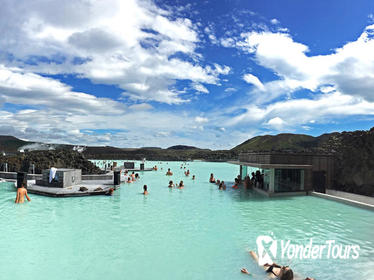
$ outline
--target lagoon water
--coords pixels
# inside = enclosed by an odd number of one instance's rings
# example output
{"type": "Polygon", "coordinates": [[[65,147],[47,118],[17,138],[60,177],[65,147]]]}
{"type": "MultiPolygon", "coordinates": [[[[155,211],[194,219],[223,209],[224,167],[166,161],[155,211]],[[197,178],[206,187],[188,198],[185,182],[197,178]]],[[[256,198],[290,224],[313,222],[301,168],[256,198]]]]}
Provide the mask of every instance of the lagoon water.
{"type": "MultiPolygon", "coordinates": [[[[290,265],[298,274],[322,279],[374,279],[374,212],[314,197],[264,198],[251,191],[231,189],[233,179],[238,173],[238,166],[222,163],[189,162],[187,168],[198,178],[194,181],[184,175],[179,162],[162,162],[157,172],[140,173],[141,179],[133,184],[122,184],[112,197],[102,196],[75,198],[53,198],[31,195],[32,202],[21,205],[14,205],[15,192],[11,183],[1,183],[0,190],[0,279],[161,279],[165,280],[172,279],[267,279],[264,273],[250,258],[247,250],[256,249],[256,238],[260,235],[269,235],[278,240],[289,240],[293,243],[307,245],[312,237],[314,244],[322,244],[330,239],[341,245],[360,245],[359,258],[338,260],[325,257],[319,260],[279,258],[280,248],[276,262],[290,265]],[[227,191],[219,191],[216,185],[207,182],[212,171],[218,179],[226,181],[228,186],[227,191]],[[166,188],[170,178],[173,182],[185,181],[184,190],[166,188]],[[257,277],[250,277],[239,272],[244,266],[257,277]],[[150,195],[145,197],[141,193],[144,184],[148,185],[150,195]],[[171,177],[164,176],[168,166],[175,174],[171,177]]],[[[145,167],[151,167],[157,163],[147,162],[145,167]]]]}

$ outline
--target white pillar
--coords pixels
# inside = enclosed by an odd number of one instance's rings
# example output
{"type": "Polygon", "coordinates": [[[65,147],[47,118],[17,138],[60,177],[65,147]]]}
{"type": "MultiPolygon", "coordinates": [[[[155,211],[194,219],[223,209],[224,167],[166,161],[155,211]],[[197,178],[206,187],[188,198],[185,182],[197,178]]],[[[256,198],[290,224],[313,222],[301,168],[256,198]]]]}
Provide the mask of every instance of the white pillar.
{"type": "Polygon", "coordinates": [[[270,170],[270,177],[269,188],[268,192],[270,193],[274,193],[274,188],[275,174],[275,170],[276,169],[272,168],[270,170]]]}

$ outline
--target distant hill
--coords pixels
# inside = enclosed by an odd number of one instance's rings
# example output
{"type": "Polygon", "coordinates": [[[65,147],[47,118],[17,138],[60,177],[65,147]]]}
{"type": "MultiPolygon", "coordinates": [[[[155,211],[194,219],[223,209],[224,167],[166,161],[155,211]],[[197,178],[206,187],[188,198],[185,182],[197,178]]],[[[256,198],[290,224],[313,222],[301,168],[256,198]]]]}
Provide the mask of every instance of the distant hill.
{"type": "Polygon", "coordinates": [[[264,151],[285,151],[302,152],[311,151],[317,149],[331,137],[334,133],[330,134],[326,134],[316,137],[308,135],[300,134],[295,134],[283,133],[285,134],[271,135],[257,136],[252,138],[233,148],[232,151],[240,152],[251,151],[255,152],[264,151]]]}
{"type": "Polygon", "coordinates": [[[34,143],[32,142],[30,142],[19,139],[13,136],[5,135],[0,135],[0,152],[13,153],[17,152],[18,148],[19,148],[25,145],[32,144],[34,143]]]}
{"type": "Polygon", "coordinates": [[[197,148],[192,146],[182,145],[174,145],[176,146],[172,146],[166,149],[170,150],[184,150],[199,149],[197,148]]]}

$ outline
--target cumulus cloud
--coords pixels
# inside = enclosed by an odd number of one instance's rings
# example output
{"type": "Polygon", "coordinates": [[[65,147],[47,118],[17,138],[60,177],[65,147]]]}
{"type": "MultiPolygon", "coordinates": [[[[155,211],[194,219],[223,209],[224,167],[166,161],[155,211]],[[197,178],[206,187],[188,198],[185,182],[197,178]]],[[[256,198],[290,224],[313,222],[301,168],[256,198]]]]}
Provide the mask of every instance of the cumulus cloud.
{"type": "MultiPolygon", "coordinates": [[[[15,104],[23,104],[37,106],[45,106],[50,109],[60,110],[65,112],[84,113],[94,111],[99,114],[108,114],[108,107],[112,113],[122,113],[125,109],[124,105],[111,99],[105,98],[99,98],[93,95],[85,93],[73,91],[70,86],[53,79],[44,77],[40,75],[26,72],[19,68],[10,68],[0,64],[0,99],[4,102],[15,104]]],[[[20,111],[23,114],[27,111],[20,111]]]]}
{"type": "MultiPolygon", "coordinates": [[[[84,0],[50,1],[38,0],[32,1],[21,0],[16,2],[4,1],[0,10],[0,29],[2,33],[0,40],[0,104],[16,104],[11,111],[6,105],[0,113],[0,131],[4,134],[11,134],[28,140],[60,143],[113,145],[134,147],[145,146],[166,146],[163,135],[172,136],[175,144],[186,143],[196,146],[211,146],[213,132],[196,130],[196,126],[207,122],[207,118],[191,116],[179,110],[175,113],[167,108],[157,109],[148,103],[152,101],[174,105],[189,102],[190,95],[185,91],[209,93],[206,85],[220,85],[222,76],[229,74],[231,70],[230,66],[204,62],[204,58],[197,50],[200,46],[199,25],[171,10],[161,9],[151,1],[134,0],[122,1],[118,0],[98,1],[84,0]],[[95,92],[80,92],[58,78],[67,73],[76,79],[87,78],[93,83],[112,85],[122,90],[119,95],[109,98],[97,97],[95,92]],[[186,89],[183,85],[186,81],[193,86],[186,89]],[[179,80],[184,88],[179,88],[179,80]]],[[[209,30],[208,36],[214,36],[213,30],[209,30]]]]}
{"type": "Polygon", "coordinates": [[[281,130],[283,127],[285,123],[284,120],[278,117],[275,117],[271,119],[265,124],[267,125],[274,128],[278,130],[281,130]]]}
{"type": "Polygon", "coordinates": [[[123,95],[135,100],[154,101],[171,104],[185,102],[175,86],[178,80],[188,80],[199,83],[218,84],[220,75],[226,75],[228,67],[216,64],[204,66],[199,60],[200,54],[195,51],[199,40],[196,26],[187,18],[172,18],[170,11],[160,9],[150,1],[127,0],[129,1],[109,0],[104,2],[80,0],[76,1],[48,1],[36,0],[32,2],[21,0],[16,3],[6,0],[0,12],[0,26],[2,33],[0,40],[0,48],[16,58],[13,62],[26,70],[49,74],[73,74],[89,79],[93,82],[119,86],[124,91],[123,95]],[[44,59],[34,59],[34,65],[28,64],[28,59],[40,56],[44,59]],[[179,57],[180,52],[193,59],[185,60],[179,57]]]}
{"type": "Polygon", "coordinates": [[[321,87],[331,86],[343,94],[361,97],[369,101],[374,101],[374,96],[373,92],[374,86],[374,51],[374,41],[373,37],[374,31],[374,24],[366,27],[364,31],[356,41],[350,42],[335,50],[332,54],[325,55],[307,56],[309,50],[307,46],[301,43],[295,42],[289,34],[283,33],[261,32],[251,32],[242,34],[243,41],[237,43],[238,47],[243,50],[254,56],[255,61],[260,65],[274,71],[279,78],[279,80],[272,81],[272,87],[267,83],[264,84],[264,89],[270,97],[274,98],[280,95],[289,93],[299,89],[307,89],[314,92],[318,92],[321,87]],[[274,95],[274,91],[280,94],[274,95]]]}

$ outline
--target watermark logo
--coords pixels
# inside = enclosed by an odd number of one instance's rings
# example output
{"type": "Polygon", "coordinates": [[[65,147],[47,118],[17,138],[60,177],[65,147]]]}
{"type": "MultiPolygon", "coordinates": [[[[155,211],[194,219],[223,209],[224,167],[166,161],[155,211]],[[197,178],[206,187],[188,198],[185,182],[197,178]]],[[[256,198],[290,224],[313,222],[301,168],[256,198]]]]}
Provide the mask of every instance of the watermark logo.
{"type": "Polygon", "coordinates": [[[269,236],[262,235],[257,237],[256,241],[259,258],[259,264],[263,265],[267,263],[271,265],[276,258],[279,248],[281,253],[277,255],[282,259],[352,259],[356,259],[359,257],[360,245],[345,245],[337,243],[335,240],[328,240],[321,244],[315,244],[312,238],[303,244],[297,244],[290,241],[292,240],[276,240],[269,236]],[[279,242],[280,246],[277,246],[279,242]]]}
{"type": "Polygon", "coordinates": [[[259,258],[259,264],[261,265],[268,264],[266,263],[271,264],[274,262],[271,260],[276,258],[277,250],[277,241],[272,238],[273,237],[267,236],[258,236],[256,242],[258,250],[259,258]]]}

